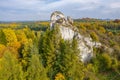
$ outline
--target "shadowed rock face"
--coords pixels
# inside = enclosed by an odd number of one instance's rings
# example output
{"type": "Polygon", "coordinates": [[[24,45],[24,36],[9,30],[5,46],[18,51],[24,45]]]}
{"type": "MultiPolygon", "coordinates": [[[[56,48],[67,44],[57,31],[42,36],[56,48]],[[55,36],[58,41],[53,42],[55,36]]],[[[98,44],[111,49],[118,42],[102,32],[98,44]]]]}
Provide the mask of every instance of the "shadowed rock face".
{"type": "Polygon", "coordinates": [[[56,11],[52,13],[50,18],[51,24],[50,25],[50,29],[54,29],[53,28],[56,23],[64,24],[62,23],[66,20],[64,20],[65,18],[64,14],[59,11],[56,11]]]}
{"type": "Polygon", "coordinates": [[[76,38],[78,41],[78,49],[80,49],[80,53],[79,56],[82,62],[86,63],[87,62],[93,57],[93,47],[97,47],[101,46],[101,43],[95,42],[93,42],[91,37],[90,36],[86,37],[82,35],[79,33],[77,28],[73,26],[73,21],[71,17],[68,17],[66,18],[63,13],[59,12],[60,11],[56,11],[52,13],[51,16],[50,29],[53,29],[55,24],[58,24],[62,38],[65,40],[73,40],[73,38],[76,38]]]}
{"type": "Polygon", "coordinates": [[[55,24],[61,24],[59,25],[70,26],[68,27],[72,26],[73,22],[72,18],[68,16],[67,15],[67,20],[63,13],[60,12],[60,11],[56,11],[52,13],[50,19],[51,23],[50,24],[50,29],[53,29],[55,24]]]}

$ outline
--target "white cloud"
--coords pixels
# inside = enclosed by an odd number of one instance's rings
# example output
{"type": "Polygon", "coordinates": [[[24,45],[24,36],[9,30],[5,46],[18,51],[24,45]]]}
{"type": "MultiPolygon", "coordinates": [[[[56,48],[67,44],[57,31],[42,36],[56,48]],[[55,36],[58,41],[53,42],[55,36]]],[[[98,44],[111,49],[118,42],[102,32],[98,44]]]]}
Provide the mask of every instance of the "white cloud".
{"type": "MultiPolygon", "coordinates": [[[[52,11],[57,10],[59,10],[63,12],[67,15],[71,16],[71,14],[74,18],[74,16],[78,17],[78,18],[82,16],[91,17],[91,16],[94,17],[101,16],[101,18],[104,17],[106,17],[107,14],[111,15],[111,17],[109,16],[111,19],[113,15],[109,14],[112,13],[114,13],[114,15],[116,11],[120,12],[119,10],[120,8],[120,1],[118,0],[108,0],[110,1],[106,0],[0,0],[0,14],[2,17],[1,16],[0,20],[18,20],[27,19],[25,20],[31,19],[36,20],[34,19],[38,20],[38,19],[40,20],[49,19],[49,17],[52,11]]],[[[117,12],[116,15],[118,15],[117,12]]],[[[118,18],[120,18],[119,15],[118,18]]],[[[115,18],[117,18],[116,16],[115,18]]]]}
{"type": "Polygon", "coordinates": [[[115,3],[111,3],[110,6],[112,8],[120,8],[120,2],[113,2],[115,3]]]}

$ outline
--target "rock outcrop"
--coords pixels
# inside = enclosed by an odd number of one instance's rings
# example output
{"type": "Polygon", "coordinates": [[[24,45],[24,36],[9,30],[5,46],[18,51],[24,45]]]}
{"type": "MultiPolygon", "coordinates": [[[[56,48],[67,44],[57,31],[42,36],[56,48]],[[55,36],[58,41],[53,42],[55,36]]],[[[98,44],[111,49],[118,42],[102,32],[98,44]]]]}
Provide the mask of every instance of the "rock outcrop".
{"type": "Polygon", "coordinates": [[[90,36],[86,37],[82,35],[78,32],[78,29],[74,26],[73,25],[73,21],[71,17],[68,17],[66,18],[63,13],[59,12],[60,11],[56,11],[52,13],[51,16],[50,29],[53,29],[55,26],[56,23],[59,27],[61,35],[64,40],[73,40],[71,39],[76,38],[78,41],[78,49],[80,49],[80,54],[79,56],[82,62],[86,63],[87,62],[93,57],[93,47],[97,47],[101,46],[101,43],[97,42],[93,42],[92,38],[90,36]]]}

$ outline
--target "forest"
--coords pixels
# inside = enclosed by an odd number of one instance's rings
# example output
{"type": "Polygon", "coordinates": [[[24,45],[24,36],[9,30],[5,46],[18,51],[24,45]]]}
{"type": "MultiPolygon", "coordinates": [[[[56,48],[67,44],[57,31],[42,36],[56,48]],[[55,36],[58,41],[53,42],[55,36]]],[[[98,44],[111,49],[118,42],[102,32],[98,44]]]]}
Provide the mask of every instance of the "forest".
{"type": "Polygon", "coordinates": [[[83,36],[90,35],[94,41],[98,41],[104,45],[98,48],[94,48],[94,56],[89,62],[85,63],[81,62],[79,58],[78,57],[79,53],[77,41],[76,39],[73,39],[72,42],[67,40],[62,39],[61,36],[57,35],[59,32],[59,28],[56,28],[52,30],[49,29],[49,21],[24,22],[0,22],[0,80],[120,80],[120,20],[117,19],[113,20],[103,20],[87,18],[82,18],[84,19],[76,19],[73,25],[78,28],[80,34],[85,35],[83,36]],[[106,47],[110,48],[106,50],[106,47]]]}

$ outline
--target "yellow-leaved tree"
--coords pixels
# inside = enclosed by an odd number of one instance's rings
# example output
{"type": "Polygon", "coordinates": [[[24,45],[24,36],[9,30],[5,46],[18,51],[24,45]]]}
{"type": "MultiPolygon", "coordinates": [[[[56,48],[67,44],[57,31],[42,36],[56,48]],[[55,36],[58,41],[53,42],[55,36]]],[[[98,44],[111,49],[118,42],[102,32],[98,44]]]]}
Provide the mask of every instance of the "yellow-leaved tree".
{"type": "Polygon", "coordinates": [[[65,80],[65,78],[63,74],[61,73],[57,73],[55,77],[55,80],[65,80]]]}
{"type": "Polygon", "coordinates": [[[0,57],[2,57],[6,47],[2,44],[0,44],[0,57]]]}
{"type": "Polygon", "coordinates": [[[9,28],[8,29],[4,29],[2,30],[4,35],[5,35],[5,39],[7,43],[7,45],[8,45],[14,42],[17,42],[17,38],[15,33],[14,30],[13,30],[9,28]]]}

